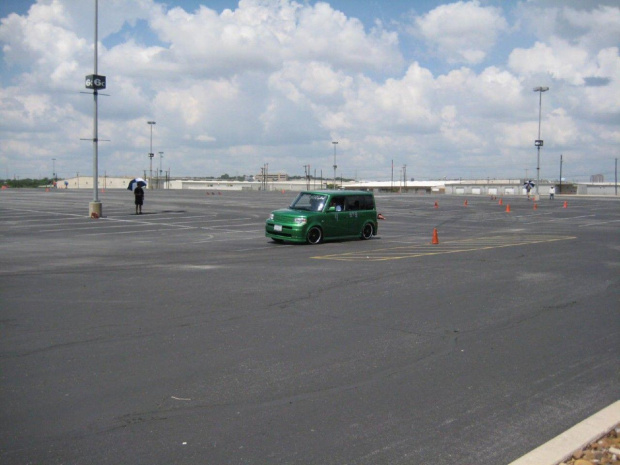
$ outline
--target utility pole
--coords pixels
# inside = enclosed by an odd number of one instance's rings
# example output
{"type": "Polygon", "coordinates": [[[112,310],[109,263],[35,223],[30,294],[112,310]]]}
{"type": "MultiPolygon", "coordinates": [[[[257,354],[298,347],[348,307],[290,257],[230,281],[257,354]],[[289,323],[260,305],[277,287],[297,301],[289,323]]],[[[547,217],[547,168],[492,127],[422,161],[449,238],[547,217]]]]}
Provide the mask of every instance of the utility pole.
{"type": "Polygon", "coordinates": [[[159,151],[161,152],[158,152],[160,156],[159,177],[158,175],[158,189],[161,189],[161,184],[162,170],[162,166],[163,152],[159,151]]]}
{"type": "Polygon", "coordinates": [[[560,177],[559,192],[561,195],[562,191],[562,172],[563,158],[563,154],[561,154],[560,159],[560,177]]]}
{"type": "Polygon", "coordinates": [[[336,175],[337,164],[336,161],[336,147],[338,143],[337,141],[333,141],[332,143],[334,147],[334,162],[333,166],[334,174],[334,183],[333,188],[336,189],[336,182],[337,184],[336,175]]]}
{"type": "Polygon", "coordinates": [[[152,168],[152,162],[154,155],[152,146],[152,142],[153,126],[157,123],[154,121],[147,121],[147,123],[150,127],[150,151],[148,155],[150,159],[150,176],[149,181],[150,187],[146,187],[152,189],[153,189],[152,168]]]}
{"type": "Polygon", "coordinates": [[[535,142],[535,146],[537,147],[537,178],[535,200],[539,200],[540,169],[540,147],[543,146],[543,141],[541,138],[541,115],[542,97],[542,93],[548,91],[549,87],[538,86],[533,89],[534,92],[539,92],[539,117],[538,134],[538,138],[535,142]]]}
{"type": "Polygon", "coordinates": [[[310,179],[311,175],[310,166],[308,163],[308,165],[304,165],[305,174],[306,182],[306,187],[308,191],[310,188],[310,179]]]}

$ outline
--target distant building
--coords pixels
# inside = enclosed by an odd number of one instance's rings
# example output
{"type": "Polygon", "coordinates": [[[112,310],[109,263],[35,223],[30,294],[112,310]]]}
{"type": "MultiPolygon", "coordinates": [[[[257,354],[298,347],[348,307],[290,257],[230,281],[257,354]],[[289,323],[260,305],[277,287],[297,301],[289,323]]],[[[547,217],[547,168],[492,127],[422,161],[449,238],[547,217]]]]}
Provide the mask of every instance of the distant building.
{"type": "MultiPolygon", "coordinates": [[[[269,174],[265,175],[267,182],[280,182],[287,181],[288,177],[286,173],[278,173],[276,174],[269,174]]],[[[265,179],[264,180],[264,175],[262,173],[254,176],[255,180],[259,182],[263,182],[265,179]]]]}
{"type": "Polygon", "coordinates": [[[603,183],[604,181],[604,175],[602,174],[595,174],[597,175],[592,175],[590,178],[590,182],[597,183],[603,183]]]}

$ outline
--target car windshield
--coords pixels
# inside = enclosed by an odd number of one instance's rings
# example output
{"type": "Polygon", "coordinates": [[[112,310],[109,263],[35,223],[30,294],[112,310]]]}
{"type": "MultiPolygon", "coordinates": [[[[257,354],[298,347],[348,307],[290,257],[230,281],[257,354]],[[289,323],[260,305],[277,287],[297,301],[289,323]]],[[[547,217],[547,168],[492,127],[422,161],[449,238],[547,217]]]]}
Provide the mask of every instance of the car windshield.
{"type": "Polygon", "coordinates": [[[324,206],[327,199],[327,195],[316,194],[306,193],[300,193],[299,195],[291,205],[290,208],[295,210],[312,211],[317,212],[322,211],[324,206]]]}

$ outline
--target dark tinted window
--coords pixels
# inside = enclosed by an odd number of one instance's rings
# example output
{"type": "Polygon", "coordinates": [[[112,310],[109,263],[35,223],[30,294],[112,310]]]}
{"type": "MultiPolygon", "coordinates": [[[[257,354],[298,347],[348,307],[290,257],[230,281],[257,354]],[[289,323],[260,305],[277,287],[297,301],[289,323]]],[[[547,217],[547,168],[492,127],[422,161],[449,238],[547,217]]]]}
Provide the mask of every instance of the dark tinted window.
{"type": "Polygon", "coordinates": [[[347,196],[345,210],[349,211],[362,210],[370,210],[374,209],[374,199],[372,195],[353,195],[351,196],[347,196]]]}
{"type": "Polygon", "coordinates": [[[374,197],[371,195],[364,195],[359,197],[361,197],[361,206],[360,208],[364,210],[373,210],[375,207],[374,201],[374,197]]]}

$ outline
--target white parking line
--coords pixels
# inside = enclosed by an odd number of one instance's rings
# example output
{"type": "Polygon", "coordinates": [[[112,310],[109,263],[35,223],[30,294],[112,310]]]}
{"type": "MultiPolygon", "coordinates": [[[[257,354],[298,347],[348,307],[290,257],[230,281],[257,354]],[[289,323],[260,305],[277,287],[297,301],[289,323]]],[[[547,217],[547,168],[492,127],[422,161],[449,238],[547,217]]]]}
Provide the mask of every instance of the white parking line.
{"type": "Polygon", "coordinates": [[[607,224],[615,223],[620,222],[620,220],[614,220],[610,221],[607,221],[603,222],[591,223],[577,226],[580,227],[586,227],[602,225],[607,224]]]}
{"type": "Polygon", "coordinates": [[[559,218],[551,220],[550,221],[550,222],[563,221],[569,221],[577,219],[584,218],[594,217],[597,216],[593,214],[591,215],[585,215],[572,217],[566,218],[559,218]]]}
{"type": "MultiPolygon", "coordinates": [[[[121,231],[108,232],[92,233],[87,233],[83,236],[94,236],[113,235],[130,234],[134,234],[134,235],[138,233],[142,234],[148,232],[172,231],[172,229],[139,229],[141,230],[121,231]]],[[[185,229],[196,229],[194,228],[182,228],[185,229]]]]}

